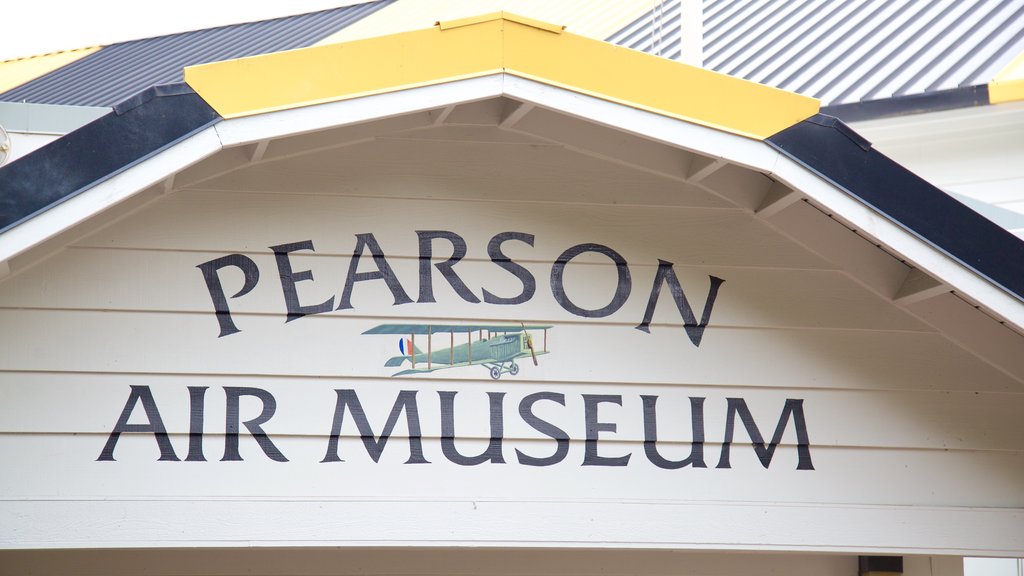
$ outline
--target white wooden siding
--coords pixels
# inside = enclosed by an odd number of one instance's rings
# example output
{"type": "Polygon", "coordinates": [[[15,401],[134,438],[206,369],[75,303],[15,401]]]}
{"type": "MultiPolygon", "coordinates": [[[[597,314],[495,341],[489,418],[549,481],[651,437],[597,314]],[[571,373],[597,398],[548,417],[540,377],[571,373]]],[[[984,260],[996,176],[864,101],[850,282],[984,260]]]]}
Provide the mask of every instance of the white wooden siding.
{"type": "MultiPolygon", "coordinates": [[[[883,532],[902,549],[1024,550],[1018,533],[1003,532],[988,546],[978,526],[1010,530],[1023,523],[1024,433],[1016,422],[1024,407],[1023,377],[1011,360],[994,366],[856,282],[830,262],[789,240],[755,217],[679,179],[603,161],[523,135],[466,127],[430,129],[266,163],[224,175],[200,165],[211,176],[162,198],[0,283],[0,425],[0,455],[15,474],[0,475],[0,546],[221,545],[235,532],[246,541],[289,546],[311,543],[323,508],[351,519],[322,526],[322,542],[404,545],[554,545],[843,550],[847,540],[861,550],[884,550],[885,539],[871,531],[886,518],[898,528],[883,532]],[[285,305],[271,246],[311,239],[317,251],[292,254],[294,270],[312,270],[314,279],[296,285],[304,305],[339,297],[357,233],[373,232],[411,299],[419,294],[416,230],[450,230],[467,240],[468,257],[455,268],[473,292],[516,293],[520,283],[486,257],[487,240],[505,230],[535,234],[534,247],[508,241],[505,252],[533,272],[538,292],[528,304],[505,306],[464,303],[434,270],[435,303],[394,305],[380,281],[357,284],[352,309],[285,321],[285,305]],[[519,323],[553,324],[538,367],[526,359],[518,376],[491,380],[480,366],[395,378],[383,362],[398,353],[397,337],[361,334],[378,323],[519,323]],[[548,285],[552,263],[569,246],[597,242],[613,248],[630,263],[633,291],[622,309],[603,319],[581,319],[558,306],[548,285]],[[343,463],[322,463],[338,389],[355,389],[378,433],[399,391],[416,389],[427,465],[408,465],[408,430],[402,417],[378,464],[370,459],[349,416],[342,430],[343,463]],[[205,462],[160,462],[152,434],[123,434],[111,463],[96,460],[133,386],[150,386],[179,459],[188,451],[188,386],[206,386],[205,462]],[[728,398],[745,398],[763,435],[770,440],[786,398],[803,398],[815,470],[796,470],[796,436],[791,423],[768,470],[758,461],[738,421],[730,469],[717,469],[728,398]],[[226,386],[264,388],[277,399],[277,412],[263,427],[290,462],[270,462],[243,428],[239,447],[245,462],[223,462],[226,386]],[[454,466],[440,453],[438,390],[456,391],[457,444],[466,454],[481,450],[489,437],[486,392],[504,392],[504,465],[454,466]],[[672,261],[695,314],[701,314],[711,274],[725,279],[700,347],[691,344],[665,288],[649,334],[638,331],[659,259],[672,261]],[[240,333],[220,338],[209,294],[197,265],[232,252],[254,259],[261,279],[251,294],[228,301],[240,333]],[[641,394],[658,395],[659,450],[668,458],[683,458],[691,440],[688,397],[705,397],[706,469],[661,470],[645,454],[641,394]],[[539,402],[535,411],[573,438],[565,461],[538,469],[518,464],[515,449],[537,456],[551,454],[555,442],[525,424],[516,412],[523,396],[540,390],[564,394],[566,406],[539,402]],[[583,466],[583,394],[622,396],[622,405],[602,404],[599,418],[618,427],[600,434],[601,455],[633,455],[625,468],[583,466]],[[172,531],[209,512],[191,534],[173,535],[156,525],[131,537],[126,523],[92,539],[52,540],[103,525],[95,516],[108,499],[115,514],[156,514],[172,531]],[[266,513],[275,515],[278,530],[232,524],[266,513]],[[48,534],[61,511],[84,521],[48,534]],[[842,533],[818,534],[822,521],[845,525],[842,533]],[[697,524],[679,522],[683,507],[697,524]]],[[[615,267],[604,257],[587,253],[567,266],[565,284],[571,298],[582,306],[601,307],[614,291],[615,267]]],[[[242,286],[238,271],[224,269],[227,296],[242,286]]],[[[259,414],[259,402],[243,397],[242,421],[259,414]]],[[[735,181],[760,186],[765,176],[739,174],[735,181]]],[[[435,261],[451,254],[445,242],[436,241],[435,261]]],[[[449,336],[438,335],[434,350],[448,346],[449,336]]],[[[367,255],[359,271],[374,269],[367,255]]],[[[145,421],[136,407],[131,423],[145,421]]]]}

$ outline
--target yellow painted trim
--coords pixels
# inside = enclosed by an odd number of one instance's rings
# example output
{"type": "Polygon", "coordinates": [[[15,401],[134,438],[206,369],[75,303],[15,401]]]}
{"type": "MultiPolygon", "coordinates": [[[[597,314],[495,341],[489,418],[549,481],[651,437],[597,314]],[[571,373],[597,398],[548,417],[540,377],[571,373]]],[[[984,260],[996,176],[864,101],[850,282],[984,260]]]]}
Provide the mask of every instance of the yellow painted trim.
{"type": "Polygon", "coordinates": [[[1024,100],[1024,53],[1021,53],[997,74],[989,84],[989,99],[991,104],[1024,100]]]}
{"type": "Polygon", "coordinates": [[[50,72],[72,63],[101,49],[100,46],[84,48],[0,62],[0,92],[5,92],[27,83],[50,72]]]}
{"type": "Polygon", "coordinates": [[[468,78],[501,72],[502,50],[501,35],[502,19],[441,31],[438,27],[346,43],[320,46],[184,68],[185,81],[223,117],[230,118],[358,97],[468,78]]]}
{"type": "Polygon", "coordinates": [[[185,68],[185,81],[226,119],[499,73],[507,73],[614,102],[757,139],[764,139],[818,112],[818,100],[568,33],[551,33],[561,28],[522,22],[522,18],[503,12],[426,29],[340,44],[321,46],[185,68]]]}

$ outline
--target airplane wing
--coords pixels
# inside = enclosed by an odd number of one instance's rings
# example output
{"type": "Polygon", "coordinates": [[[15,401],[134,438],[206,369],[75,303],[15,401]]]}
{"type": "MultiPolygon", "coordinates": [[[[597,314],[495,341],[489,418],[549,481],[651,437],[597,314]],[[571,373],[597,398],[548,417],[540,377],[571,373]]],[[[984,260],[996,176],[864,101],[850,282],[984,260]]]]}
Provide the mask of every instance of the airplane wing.
{"type": "Polygon", "coordinates": [[[520,332],[524,330],[537,330],[553,328],[553,325],[532,325],[512,324],[465,324],[461,325],[439,324],[381,324],[362,333],[365,334],[375,334],[396,335],[419,334],[466,333],[482,331],[488,331],[495,333],[520,332]]]}

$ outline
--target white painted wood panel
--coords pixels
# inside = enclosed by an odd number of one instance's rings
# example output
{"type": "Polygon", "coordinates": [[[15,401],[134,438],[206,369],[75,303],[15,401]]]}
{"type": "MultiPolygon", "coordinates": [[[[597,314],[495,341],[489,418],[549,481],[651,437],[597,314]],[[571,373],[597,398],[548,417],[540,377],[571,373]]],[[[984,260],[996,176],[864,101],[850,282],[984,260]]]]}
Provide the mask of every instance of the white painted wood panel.
{"type": "MultiPolygon", "coordinates": [[[[50,261],[6,282],[0,296],[0,308],[55,308],[66,309],[214,313],[210,295],[198,265],[226,254],[212,252],[129,249],[72,248],[54,256],[50,261]]],[[[724,279],[711,318],[711,325],[741,327],[791,327],[931,331],[927,325],[892,307],[839,272],[827,270],[758,268],[686,264],[673,267],[692,307],[700,314],[708,293],[711,275],[724,279]]],[[[553,297],[550,280],[553,260],[537,260],[534,250],[550,254],[556,247],[534,247],[511,241],[505,250],[535,277],[537,294],[528,302],[514,307],[467,301],[459,297],[435,266],[431,267],[433,295],[443,306],[443,316],[455,320],[490,319],[512,313],[519,318],[567,318],[566,313],[553,297]]],[[[608,304],[616,289],[619,274],[613,262],[600,254],[584,253],[565,266],[564,289],[575,304],[594,310],[608,304]]],[[[296,284],[301,304],[320,304],[333,296],[338,307],[352,255],[318,251],[295,251],[289,256],[294,271],[310,270],[313,279],[296,284]]],[[[234,314],[286,315],[287,307],[273,251],[269,248],[244,253],[257,264],[261,278],[252,292],[229,303],[234,314]]],[[[453,268],[479,301],[484,290],[512,297],[521,287],[519,280],[486,258],[486,241],[453,268]]],[[[634,253],[628,255],[632,290],[622,309],[605,321],[639,324],[645,315],[660,259],[634,253]]],[[[427,311],[438,306],[393,305],[394,299],[381,280],[355,284],[353,302],[359,314],[371,313],[403,321],[414,307],[427,311]]],[[[408,251],[417,249],[415,234],[403,234],[395,244],[402,252],[387,259],[410,298],[420,299],[419,259],[408,251]]],[[[679,313],[667,291],[658,303],[652,322],[667,326],[683,324],[679,313]]],[[[226,292],[234,294],[241,285],[241,275],[230,267],[221,273],[226,292]]],[[[435,240],[434,263],[443,263],[452,253],[451,242],[435,240]]],[[[361,258],[359,271],[376,270],[368,254],[361,258]]],[[[662,244],[657,249],[673,253],[671,246],[662,244]]]]}
{"type": "MultiPolygon", "coordinates": [[[[540,458],[554,453],[554,442],[504,439],[504,462],[461,467],[445,459],[438,440],[423,438],[423,455],[428,463],[403,464],[409,459],[409,444],[399,437],[390,438],[378,462],[372,461],[359,439],[343,438],[337,451],[344,462],[323,462],[327,453],[327,439],[276,435],[268,429],[273,444],[289,461],[272,462],[250,437],[239,440],[240,461],[223,461],[224,441],[209,437],[204,462],[186,461],[188,437],[171,437],[179,462],[163,461],[152,436],[126,435],[117,443],[113,461],[97,461],[106,438],[87,435],[68,436],[55,448],[53,438],[38,435],[0,436],[0,450],[6,453],[18,445],[25,455],[9,461],[20,469],[33,471],[31,477],[8,475],[0,479],[5,501],[59,499],[271,499],[286,502],[317,500],[361,500],[395,502],[423,500],[552,502],[569,501],[629,502],[639,500],[669,506],[688,503],[756,502],[766,504],[817,505],[821,504],[1009,508],[1024,507],[1024,495],[1006,477],[1024,473],[1024,454],[1003,452],[944,453],[940,451],[840,449],[821,446],[812,452],[815,470],[796,470],[796,450],[779,446],[767,471],[749,446],[733,444],[730,469],[718,468],[719,446],[705,446],[707,468],[660,469],[647,460],[641,445],[599,441],[599,455],[610,457],[630,456],[628,465],[619,467],[584,466],[584,442],[571,442],[566,458],[552,466],[536,467],[520,464],[517,451],[540,458]],[[931,478],[925,487],[919,482],[921,477],[931,478]],[[964,483],[973,488],[966,494],[964,483]]],[[[465,455],[479,454],[487,448],[487,441],[459,438],[455,446],[465,455]]],[[[689,454],[689,447],[671,446],[660,447],[664,456],[678,460],[689,454]]]]}
{"type": "MultiPolygon", "coordinates": [[[[417,130],[336,148],[327,133],[270,144],[268,155],[317,146],[316,152],[212,176],[248,160],[242,148],[195,166],[184,186],[0,285],[0,399],[0,449],[0,457],[15,473],[0,475],[0,547],[157,546],[465,546],[670,548],[844,551],[925,550],[953,553],[1024,550],[1024,435],[1014,418],[1024,407],[1023,375],[1009,362],[991,363],[856,283],[839,266],[792,241],[748,211],[732,208],[689,183],[689,152],[645,144],[614,163],[522,134],[461,126],[417,130]],[[435,302],[395,304],[380,280],[356,283],[352,308],[287,321],[283,289],[270,246],[311,240],[317,251],[293,254],[293,273],[313,275],[295,286],[303,305],[340,297],[357,233],[374,233],[411,300],[419,296],[417,230],[450,230],[464,238],[469,250],[456,269],[476,296],[485,289],[505,297],[521,289],[517,279],[488,260],[486,245],[496,233],[512,230],[535,234],[534,247],[511,240],[504,249],[535,276],[538,293],[525,305],[464,303],[433,268],[435,302]],[[518,374],[492,380],[481,365],[396,377],[399,335],[363,335],[379,323],[463,323],[550,324],[538,365],[520,357],[518,374]],[[584,318],[559,305],[550,288],[552,263],[571,245],[605,244],[628,260],[633,284],[622,308],[605,317],[584,318]],[[421,430],[417,435],[400,416],[376,463],[350,413],[339,431],[339,463],[327,460],[338,389],[357,391],[374,434],[379,434],[401,390],[415,391],[421,430]],[[687,332],[665,287],[648,334],[639,330],[659,260],[672,261],[695,315],[701,315],[711,274],[725,279],[701,338],[687,332]],[[261,272],[253,292],[231,299],[244,285],[239,270],[224,269],[221,278],[238,332],[222,337],[199,264],[232,253],[246,254],[261,272]],[[682,459],[691,449],[690,397],[704,398],[704,467],[658,468],[645,422],[643,396],[658,396],[658,449],[665,459],[682,459]],[[568,435],[565,458],[544,467],[526,463],[557,451],[559,443],[518,412],[523,398],[541,391],[565,396],[536,403],[534,413],[568,435]],[[506,462],[463,466],[445,448],[449,439],[466,455],[496,443],[487,399],[501,395],[501,448],[491,456],[506,462]],[[274,395],[274,416],[255,395],[238,398],[239,460],[222,461],[234,422],[227,394],[237,387],[274,395]],[[133,386],[151,395],[169,434],[166,444],[140,426],[156,422],[141,405],[124,411],[133,386]],[[272,461],[244,423],[257,422],[285,461],[272,461]],[[201,443],[193,443],[200,410],[190,402],[189,388],[206,387],[201,443]],[[750,420],[774,449],[770,462],[752,446],[750,420]],[[446,392],[455,392],[454,432],[444,430],[446,392]],[[206,461],[158,461],[163,449],[179,460],[201,446],[206,461]],[[407,464],[414,439],[422,441],[425,464],[407,464]],[[730,467],[717,467],[728,444],[730,467]],[[783,412],[791,422],[773,434],[783,412]]],[[[617,274],[606,256],[583,254],[565,269],[567,299],[594,310],[613,297],[617,274]]],[[[761,197],[768,178],[732,167],[710,176],[736,198],[761,197]]],[[[872,254],[861,266],[899,284],[904,263],[872,254]]],[[[429,340],[435,352],[453,340],[441,334],[429,340]]],[[[451,253],[445,242],[437,241],[436,261],[451,253]]],[[[358,271],[374,270],[367,256],[358,271]]]]}
{"type": "MultiPolygon", "coordinates": [[[[745,398],[761,432],[770,439],[787,398],[802,398],[813,450],[835,448],[1005,451],[1019,454],[1024,444],[1024,430],[1017,424],[1024,407],[1024,393],[819,389],[778,389],[753,386],[708,386],[683,384],[583,383],[470,380],[307,378],[117,374],[0,372],[0,397],[18,398],[17,404],[0,405],[0,434],[84,434],[101,436],[94,451],[98,454],[130,396],[130,386],[149,386],[170,434],[187,435],[190,429],[188,387],[205,387],[205,433],[212,436],[225,434],[225,387],[257,387],[272,394],[279,407],[267,429],[268,433],[308,437],[326,444],[335,411],[337,388],[354,390],[371,423],[379,433],[401,390],[415,390],[425,438],[438,439],[441,414],[438,391],[455,391],[459,438],[489,439],[491,430],[486,417],[489,392],[503,392],[504,436],[511,440],[531,439],[553,445],[553,441],[523,421],[518,412],[523,398],[541,391],[563,395],[565,404],[543,399],[533,406],[534,413],[565,430],[571,438],[582,439],[586,436],[583,394],[619,396],[620,404],[602,404],[598,410],[601,419],[616,423],[617,429],[605,436],[611,443],[630,443],[630,450],[642,452],[645,416],[641,395],[656,395],[658,441],[682,453],[693,437],[689,397],[705,398],[702,411],[707,442],[716,446],[723,442],[728,398],[745,398]]],[[[242,400],[250,416],[261,412],[260,400],[247,397],[242,400]]],[[[341,435],[359,437],[349,415],[341,435]]],[[[783,445],[796,445],[792,423],[783,437],[783,445]]],[[[394,433],[396,438],[409,436],[404,416],[394,433]]],[[[133,423],[148,420],[141,406],[135,407],[133,423]]],[[[740,426],[734,441],[749,444],[749,438],[740,426]]],[[[156,450],[151,433],[143,443],[156,450]]],[[[223,445],[221,440],[211,440],[211,446],[223,445]]]]}
{"type": "MultiPolygon", "coordinates": [[[[633,322],[615,324],[565,318],[557,321],[549,332],[549,350],[538,367],[524,366],[516,381],[622,382],[736,384],[790,388],[813,387],[1003,391],[1020,391],[1020,382],[973,357],[940,335],[920,332],[729,328],[708,326],[699,347],[694,347],[681,328],[652,326],[650,335],[635,329],[633,322]]],[[[398,353],[399,336],[363,335],[364,331],[395,318],[321,314],[286,324],[281,316],[248,316],[237,320],[241,332],[218,339],[218,325],[212,314],[186,314],[0,309],[0,324],[20,326],[17,331],[0,331],[0,364],[9,370],[216,374],[250,374],[373,377],[388,377],[400,369],[384,367],[385,361],[398,353]]],[[[481,378],[486,375],[460,369],[439,374],[447,379],[481,378]]],[[[508,318],[494,318],[496,322],[516,322],[508,318]]]]}
{"type": "Polygon", "coordinates": [[[173,500],[8,502],[0,504],[0,545],[11,541],[15,529],[19,543],[38,548],[112,547],[265,546],[364,546],[585,548],[596,542],[610,548],[798,551],[890,554],[911,548],[940,554],[1012,556],[1024,548],[1024,516],[1019,510],[976,508],[811,506],[683,503],[668,506],[642,502],[399,501],[317,501],[299,502],[228,500],[199,501],[173,500]],[[811,527],[815,532],[814,544],[808,544],[804,531],[793,527],[811,527]],[[772,545],[761,544],[770,537],[772,545]]]}
{"type": "MultiPolygon", "coordinates": [[[[470,200],[503,199],[564,204],[584,203],[719,207],[726,208],[730,205],[681,180],[625,167],[569,150],[558,144],[543,141],[529,144],[489,143],[465,141],[447,143],[435,140],[388,138],[278,161],[267,161],[245,171],[203,181],[192,187],[199,189],[344,194],[353,195],[377,193],[407,197],[450,198],[470,200]],[[388,160],[397,156],[413,155],[398,165],[388,160]],[[399,193],[391,192],[396,184],[404,187],[399,193]],[[501,158],[515,161],[515,165],[495,160],[501,158]]],[[[678,150],[680,166],[685,166],[688,157],[678,150]]]]}
{"type": "Polygon", "coordinates": [[[486,258],[486,243],[498,232],[517,231],[535,235],[534,248],[508,243],[509,257],[552,261],[567,248],[584,242],[604,243],[634,262],[641,255],[654,264],[660,258],[681,264],[712,263],[720,265],[807,268],[832,268],[819,258],[789,241],[758,220],[736,210],[627,206],[611,208],[600,206],[546,205],[500,200],[494,202],[430,201],[407,198],[349,198],[340,196],[233,193],[201,191],[175,193],[162,202],[145,209],[128,220],[75,243],[79,246],[194,250],[227,252],[265,251],[269,246],[311,239],[320,254],[352,254],[356,234],[373,233],[387,255],[418,255],[416,230],[449,230],[465,238],[472,256],[486,258]]]}

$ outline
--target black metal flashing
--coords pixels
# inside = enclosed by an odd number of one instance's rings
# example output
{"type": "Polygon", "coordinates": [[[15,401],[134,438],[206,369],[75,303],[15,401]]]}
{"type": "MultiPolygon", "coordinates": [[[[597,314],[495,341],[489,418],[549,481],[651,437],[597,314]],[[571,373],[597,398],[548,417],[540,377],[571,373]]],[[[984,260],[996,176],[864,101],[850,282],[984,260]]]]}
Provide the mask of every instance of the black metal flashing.
{"type": "Polygon", "coordinates": [[[907,230],[1024,301],[1024,241],[989,220],[871,147],[865,147],[863,137],[851,138],[850,133],[856,134],[839,119],[820,114],[778,133],[766,140],[774,148],[836,185],[907,230]]]}
{"type": "Polygon", "coordinates": [[[902,574],[904,570],[903,565],[903,556],[858,556],[859,575],[874,573],[902,574]]]}
{"type": "Polygon", "coordinates": [[[76,195],[82,191],[119,173],[135,164],[189,136],[219,121],[220,117],[202,98],[185,84],[153,87],[115,106],[113,111],[0,169],[0,233],[76,195]]]}
{"type": "Polygon", "coordinates": [[[987,83],[985,84],[932,92],[827,106],[822,108],[821,112],[841,119],[846,122],[851,122],[963,108],[986,105],[990,103],[987,83]]]}

